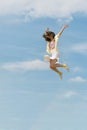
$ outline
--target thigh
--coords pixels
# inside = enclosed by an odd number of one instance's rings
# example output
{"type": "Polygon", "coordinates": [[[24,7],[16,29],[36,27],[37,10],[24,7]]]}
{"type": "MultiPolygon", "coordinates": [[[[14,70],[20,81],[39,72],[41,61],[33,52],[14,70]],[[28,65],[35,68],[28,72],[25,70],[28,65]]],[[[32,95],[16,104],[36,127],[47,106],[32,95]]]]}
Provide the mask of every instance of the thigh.
{"type": "Polygon", "coordinates": [[[57,59],[50,59],[50,66],[53,66],[54,68],[56,61],[57,63],[57,59]]]}

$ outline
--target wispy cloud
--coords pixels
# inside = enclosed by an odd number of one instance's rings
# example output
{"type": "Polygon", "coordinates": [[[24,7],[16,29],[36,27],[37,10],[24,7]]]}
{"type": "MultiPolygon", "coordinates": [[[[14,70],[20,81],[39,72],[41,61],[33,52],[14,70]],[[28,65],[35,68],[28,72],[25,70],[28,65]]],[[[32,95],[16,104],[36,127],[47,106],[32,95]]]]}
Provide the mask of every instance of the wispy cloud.
{"type": "Polygon", "coordinates": [[[58,18],[71,17],[73,13],[74,14],[80,12],[87,14],[87,0],[80,0],[80,4],[79,5],[79,0],[73,0],[72,2],[69,0],[55,0],[55,1],[53,0],[49,1],[51,0],[46,1],[40,0],[12,0],[5,1],[7,0],[2,0],[4,1],[0,1],[0,15],[23,15],[36,18],[39,17],[51,17],[56,18],[54,17],[58,18]],[[48,7],[49,4],[49,9],[48,7]]]}
{"type": "Polygon", "coordinates": [[[78,67],[73,68],[73,71],[76,72],[82,72],[82,68],[81,68],[77,66],[78,67]]]}
{"type": "Polygon", "coordinates": [[[58,23],[62,23],[63,24],[65,20],[65,23],[68,23],[72,21],[73,19],[73,17],[71,16],[67,17],[62,18],[64,17],[58,18],[57,22],[58,20],[58,23]]]}
{"type": "Polygon", "coordinates": [[[11,71],[17,71],[21,70],[25,71],[32,70],[43,70],[48,69],[48,67],[47,63],[43,62],[45,61],[37,60],[33,60],[35,61],[26,61],[20,62],[10,63],[6,63],[1,66],[1,69],[11,71]]]}
{"type": "Polygon", "coordinates": [[[68,99],[72,97],[78,96],[79,93],[76,92],[71,90],[67,90],[67,91],[61,93],[57,95],[56,96],[57,101],[58,100],[62,100],[60,101],[67,99],[68,99]]]}
{"type": "Polygon", "coordinates": [[[68,91],[62,95],[64,96],[62,97],[66,98],[70,98],[74,96],[77,96],[79,94],[76,92],[72,91],[68,91]]]}
{"type": "Polygon", "coordinates": [[[74,52],[83,54],[87,55],[87,43],[80,43],[78,44],[77,44],[71,47],[72,51],[74,51],[74,52]]]}
{"type": "Polygon", "coordinates": [[[44,111],[43,110],[41,114],[40,112],[40,114],[36,120],[35,124],[33,125],[32,126],[30,130],[41,130],[39,129],[44,128],[45,125],[42,123],[48,122],[50,124],[49,122],[54,122],[54,120],[54,118],[56,122],[56,120],[60,120],[59,115],[62,115],[59,113],[63,113],[62,117],[63,116],[64,118],[64,110],[66,114],[67,109],[66,111],[67,107],[69,108],[69,112],[71,107],[72,109],[71,104],[72,103],[67,103],[66,100],[70,99],[71,101],[72,96],[74,98],[75,97],[76,99],[79,93],[75,92],[76,91],[71,91],[67,90],[67,91],[60,94],[59,92],[56,94],[54,96],[50,101],[51,102],[47,103],[47,107],[46,105],[44,111]],[[51,117],[53,118],[50,118],[51,117]]]}
{"type": "Polygon", "coordinates": [[[68,46],[68,49],[67,47],[65,51],[68,55],[72,53],[75,54],[87,55],[87,43],[85,42],[81,43],[75,43],[71,45],[68,46]]]}
{"type": "Polygon", "coordinates": [[[69,81],[74,82],[76,82],[83,83],[87,81],[85,78],[78,76],[77,77],[69,79],[69,81]]]}

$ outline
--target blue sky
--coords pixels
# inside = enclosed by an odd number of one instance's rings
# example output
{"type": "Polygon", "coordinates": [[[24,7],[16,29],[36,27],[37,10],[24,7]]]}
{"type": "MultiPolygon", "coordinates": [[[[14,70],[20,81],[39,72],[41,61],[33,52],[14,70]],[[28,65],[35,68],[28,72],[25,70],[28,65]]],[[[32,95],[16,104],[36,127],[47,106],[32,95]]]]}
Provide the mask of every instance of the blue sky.
{"type": "Polygon", "coordinates": [[[0,130],[50,130],[87,130],[87,68],[87,35],[87,0],[75,0],[71,1],[67,0],[63,1],[63,0],[48,1],[34,0],[33,1],[29,0],[4,0],[0,2],[0,130]],[[49,69],[49,64],[45,62],[43,57],[46,53],[46,43],[42,37],[45,30],[48,27],[57,34],[61,28],[63,24],[68,24],[69,28],[66,29],[63,34],[59,40],[60,60],[61,63],[67,63],[70,68],[70,73],[60,67],[60,69],[63,73],[63,78],[64,79],[60,80],[58,75],[54,72],[49,69]]]}

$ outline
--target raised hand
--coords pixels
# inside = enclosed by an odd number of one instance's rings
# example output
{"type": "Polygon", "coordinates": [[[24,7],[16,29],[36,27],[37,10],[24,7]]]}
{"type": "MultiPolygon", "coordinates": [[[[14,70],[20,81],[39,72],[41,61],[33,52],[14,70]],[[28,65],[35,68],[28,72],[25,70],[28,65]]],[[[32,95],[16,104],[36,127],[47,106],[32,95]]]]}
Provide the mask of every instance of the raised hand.
{"type": "Polygon", "coordinates": [[[69,27],[69,25],[65,24],[64,27],[64,29],[69,27]]]}

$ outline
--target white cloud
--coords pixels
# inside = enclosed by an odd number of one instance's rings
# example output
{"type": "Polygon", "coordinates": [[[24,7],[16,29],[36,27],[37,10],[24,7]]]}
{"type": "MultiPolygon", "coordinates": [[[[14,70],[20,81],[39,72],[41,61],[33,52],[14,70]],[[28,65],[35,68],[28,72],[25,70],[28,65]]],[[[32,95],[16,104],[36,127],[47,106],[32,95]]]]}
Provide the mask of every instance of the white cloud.
{"type": "Polygon", "coordinates": [[[73,96],[77,96],[79,94],[73,91],[69,91],[67,92],[62,96],[65,98],[69,98],[73,96]]]}
{"type": "Polygon", "coordinates": [[[83,54],[87,55],[87,43],[79,43],[81,44],[77,44],[73,46],[72,47],[72,51],[74,51],[74,52],[83,54]]]}
{"type": "Polygon", "coordinates": [[[79,83],[83,82],[82,83],[86,82],[86,79],[83,78],[79,76],[78,76],[74,78],[72,78],[68,81],[75,82],[81,82],[79,83]]]}
{"type": "Polygon", "coordinates": [[[48,69],[48,67],[47,63],[44,62],[39,60],[35,60],[33,61],[26,61],[22,62],[10,63],[6,63],[1,66],[2,69],[10,71],[21,70],[27,71],[30,70],[43,70],[48,69]]]}
{"type": "Polygon", "coordinates": [[[53,97],[52,95],[53,99],[52,97],[51,99],[47,104],[42,112],[42,114],[41,112],[36,120],[35,124],[33,124],[30,130],[42,130],[42,128],[45,129],[44,125],[45,127],[48,121],[48,123],[50,124],[49,122],[53,122],[52,123],[57,120],[57,123],[59,119],[60,121],[61,114],[62,112],[63,115],[62,115],[65,120],[64,116],[66,116],[65,115],[68,116],[66,115],[67,107],[70,111],[70,107],[71,109],[73,105],[70,103],[66,102],[66,98],[68,100],[69,98],[70,100],[72,96],[73,97],[78,98],[75,96],[78,96],[78,93],[74,91],[67,91],[65,92],[60,94],[60,92],[56,93],[58,94],[55,93],[53,97]],[[64,112],[66,114],[64,115],[64,114],[64,112]]]}
{"type": "Polygon", "coordinates": [[[48,16],[46,17],[58,18],[62,18],[66,17],[64,18],[70,17],[70,19],[72,15],[79,12],[87,14],[87,0],[73,0],[72,2],[69,0],[46,0],[48,1],[44,0],[45,1],[41,0],[0,0],[0,15],[5,15],[9,14],[10,15],[22,15],[34,17],[44,17],[48,16]]]}
{"type": "Polygon", "coordinates": [[[73,19],[73,17],[71,16],[68,17],[63,17],[65,18],[61,17],[63,18],[58,18],[58,23],[62,23],[63,24],[65,20],[65,23],[68,23],[72,21],[73,19]]]}
{"type": "Polygon", "coordinates": [[[82,68],[78,67],[76,67],[72,69],[74,70],[72,71],[77,72],[82,72],[82,68]]]}
{"type": "Polygon", "coordinates": [[[69,90],[71,91],[69,91],[68,89],[67,91],[60,94],[56,95],[56,99],[59,100],[69,99],[70,98],[78,95],[78,93],[74,91],[69,90]]]}
{"type": "Polygon", "coordinates": [[[70,53],[76,53],[84,55],[87,55],[87,43],[85,42],[81,43],[76,43],[75,45],[75,43],[72,45],[67,47],[69,48],[65,50],[67,51],[65,52],[70,53]]]}

